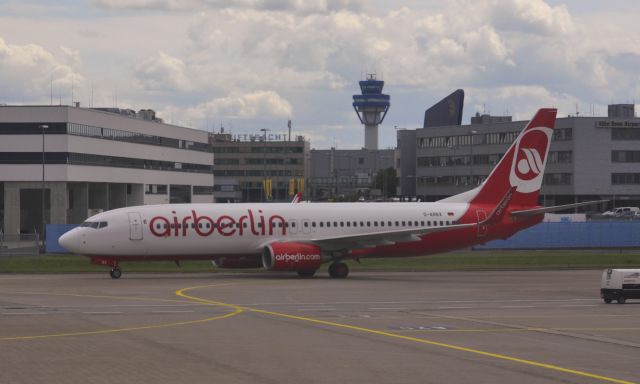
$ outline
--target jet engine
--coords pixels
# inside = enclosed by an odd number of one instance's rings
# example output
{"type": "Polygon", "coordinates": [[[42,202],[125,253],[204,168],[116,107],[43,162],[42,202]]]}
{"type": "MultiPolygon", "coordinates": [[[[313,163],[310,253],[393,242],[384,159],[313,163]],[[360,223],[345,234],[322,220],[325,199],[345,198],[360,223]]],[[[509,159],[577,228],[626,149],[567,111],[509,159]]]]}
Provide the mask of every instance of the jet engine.
{"type": "Polygon", "coordinates": [[[265,246],[262,256],[262,264],[265,269],[281,271],[314,271],[320,267],[323,262],[323,257],[320,247],[314,245],[298,243],[288,243],[276,242],[265,246]]]}

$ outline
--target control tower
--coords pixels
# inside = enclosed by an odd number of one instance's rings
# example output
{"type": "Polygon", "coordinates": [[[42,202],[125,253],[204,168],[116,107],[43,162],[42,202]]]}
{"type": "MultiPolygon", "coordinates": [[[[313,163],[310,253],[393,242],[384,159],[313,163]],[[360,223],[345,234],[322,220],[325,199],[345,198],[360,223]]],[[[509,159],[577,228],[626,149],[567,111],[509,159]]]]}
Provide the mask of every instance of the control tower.
{"type": "Polygon", "coordinates": [[[378,125],[382,122],[386,115],[390,106],[390,96],[381,93],[385,82],[376,80],[376,74],[367,74],[367,80],[359,82],[362,94],[360,95],[353,95],[353,106],[362,124],[365,124],[365,149],[370,150],[378,150],[378,125]]]}

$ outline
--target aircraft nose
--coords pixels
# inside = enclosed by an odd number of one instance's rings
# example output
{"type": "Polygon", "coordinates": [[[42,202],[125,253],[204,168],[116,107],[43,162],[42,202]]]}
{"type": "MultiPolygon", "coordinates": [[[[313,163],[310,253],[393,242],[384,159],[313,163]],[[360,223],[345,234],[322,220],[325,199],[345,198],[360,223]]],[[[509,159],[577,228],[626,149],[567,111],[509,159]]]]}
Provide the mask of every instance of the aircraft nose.
{"type": "Polygon", "coordinates": [[[79,235],[75,229],[73,229],[61,235],[58,241],[59,245],[69,251],[73,252],[77,252],[79,247],[79,235]]]}

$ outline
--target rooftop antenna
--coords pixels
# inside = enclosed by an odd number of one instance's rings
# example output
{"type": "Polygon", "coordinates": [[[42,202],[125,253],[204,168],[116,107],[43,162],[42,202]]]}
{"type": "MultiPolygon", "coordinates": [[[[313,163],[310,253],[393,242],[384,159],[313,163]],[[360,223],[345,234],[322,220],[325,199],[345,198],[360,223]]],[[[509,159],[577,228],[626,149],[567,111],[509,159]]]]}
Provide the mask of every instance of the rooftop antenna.
{"type": "Polygon", "coordinates": [[[580,112],[579,111],[578,103],[576,103],[576,117],[579,117],[580,112]]]}

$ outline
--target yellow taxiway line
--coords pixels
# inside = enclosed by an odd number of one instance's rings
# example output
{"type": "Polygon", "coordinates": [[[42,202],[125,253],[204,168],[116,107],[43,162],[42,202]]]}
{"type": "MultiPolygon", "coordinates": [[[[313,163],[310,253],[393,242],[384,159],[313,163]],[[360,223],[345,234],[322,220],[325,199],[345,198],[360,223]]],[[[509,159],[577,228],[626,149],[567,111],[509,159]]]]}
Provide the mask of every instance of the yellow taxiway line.
{"type": "Polygon", "coordinates": [[[423,344],[431,345],[493,358],[546,369],[604,381],[621,384],[636,384],[632,382],[567,368],[555,365],[543,363],[531,360],[514,357],[508,355],[489,352],[431,340],[403,335],[359,326],[344,324],[308,317],[292,315],[278,312],[242,307],[237,305],[214,301],[186,294],[189,291],[212,287],[213,286],[201,286],[185,288],[175,291],[176,295],[199,303],[220,306],[227,306],[236,310],[243,310],[247,312],[259,313],[284,318],[333,327],[371,334],[423,344]]]}
{"type": "MultiPolygon", "coordinates": [[[[202,319],[193,320],[158,324],[108,329],[89,331],[68,332],[64,333],[35,335],[0,337],[0,341],[23,340],[30,340],[80,336],[98,335],[156,329],[198,324],[224,319],[237,315],[245,311],[243,308],[231,305],[218,305],[211,302],[208,303],[200,302],[200,304],[207,305],[215,305],[233,309],[234,310],[226,314],[202,319]]],[[[59,296],[66,296],[86,298],[105,298],[121,300],[138,301],[155,301],[179,303],[184,303],[184,300],[177,300],[154,298],[128,297],[124,296],[90,295],[36,292],[15,292],[21,294],[59,296]]],[[[231,284],[219,284],[212,287],[223,286],[231,284]]]]}

